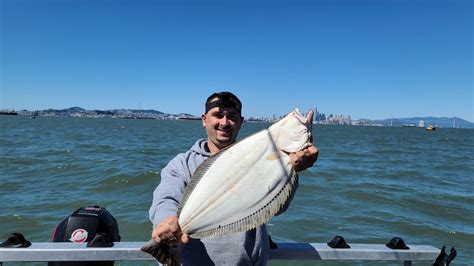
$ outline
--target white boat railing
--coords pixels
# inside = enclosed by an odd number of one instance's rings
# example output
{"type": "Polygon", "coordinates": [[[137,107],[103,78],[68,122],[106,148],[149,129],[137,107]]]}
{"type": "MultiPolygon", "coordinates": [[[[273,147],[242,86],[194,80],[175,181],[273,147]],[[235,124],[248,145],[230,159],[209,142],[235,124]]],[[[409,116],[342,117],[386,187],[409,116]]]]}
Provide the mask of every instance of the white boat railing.
{"type": "MultiPolygon", "coordinates": [[[[382,244],[360,244],[350,243],[350,248],[331,248],[325,243],[277,243],[278,248],[270,250],[269,260],[328,260],[347,261],[351,260],[364,261],[399,261],[404,263],[404,265],[411,265],[411,261],[429,261],[434,262],[440,253],[440,249],[427,245],[407,245],[410,249],[391,249],[382,244]]],[[[85,243],[78,244],[74,243],[58,242],[33,242],[30,247],[22,248],[0,248],[0,264],[3,262],[19,262],[74,261],[142,261],[155,260],[152,256],[140,250],[140,249],[146,242],[115,242],[113,247],[87,247],[85,243]]]]}

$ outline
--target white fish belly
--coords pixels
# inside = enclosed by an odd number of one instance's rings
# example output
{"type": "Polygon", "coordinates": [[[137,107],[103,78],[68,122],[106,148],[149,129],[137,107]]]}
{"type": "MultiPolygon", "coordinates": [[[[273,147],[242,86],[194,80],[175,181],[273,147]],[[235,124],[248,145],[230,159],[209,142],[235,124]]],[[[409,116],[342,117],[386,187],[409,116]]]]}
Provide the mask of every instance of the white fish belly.
{"type": "Polygon", "coordinates": [[[187,200],[180,213],[179,220],[182,230],[190,235],[228,225],[243,219],[263,208],[279,193],[290,177],[291,167],[288,156],[277,149],[276,144],[267,129],[257,134],[243,140],[225,151],[205,173],[187,200]]]}

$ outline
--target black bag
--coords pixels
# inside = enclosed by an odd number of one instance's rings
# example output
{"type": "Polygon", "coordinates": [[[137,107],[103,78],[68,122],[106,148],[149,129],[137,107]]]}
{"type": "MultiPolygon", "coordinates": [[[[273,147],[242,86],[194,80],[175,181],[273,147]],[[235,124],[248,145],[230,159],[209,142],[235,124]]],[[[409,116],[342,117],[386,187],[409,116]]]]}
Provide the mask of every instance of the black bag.
{"type": "MultiPolygon", "coordinates": [[[[51,240],[53,242],[66,242],[83,243],[88,242],[88,246],[95,246],[95,244],[102,246],[112,246],[114,242],[119,242],[120,238],[118,225],[114,217],[104,208],[97,206],[88,206],[79,208],[55,227],[51,240]]],[[[113,265],[114,261],[91,261],[87,262],[49,262],[47,266],[80,266],[113,265]]]]}

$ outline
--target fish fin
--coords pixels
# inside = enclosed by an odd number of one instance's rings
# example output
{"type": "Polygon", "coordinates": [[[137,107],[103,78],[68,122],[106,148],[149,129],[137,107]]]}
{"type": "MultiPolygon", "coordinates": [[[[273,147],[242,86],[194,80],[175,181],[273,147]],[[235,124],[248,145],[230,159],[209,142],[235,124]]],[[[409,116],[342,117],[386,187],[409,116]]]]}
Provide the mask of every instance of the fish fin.
{"type": "Polygon", "coordinates": [[[141,250],[153,256],[158,262],[171,266],[177,266],[181,265],[181,250],[179,245],[171,245],[163,243],[157,243],[152,239],[140,248],[141,250]]]}
{"type": "Polygon", "coordinates": [[[250,230],[265,223],[271,219],[283,207],[291,196],[297,186],[298,182],[298,175],[294,169],[291,169],[290,177],[282,188],[276,196],[266,205],[252,214],[240,220],[233,223],[218,227],[218,228],[197,233],[192,235],[193,238],[216,237],[231,233],[242,232],[250,230]]]}
{"type": "Polygon", "coordinates": [[[185,191],[177,212],[178,218],[180,214],[182,209],[189,197],[192,192],[201,179],[218,158],[231,146],[229,146],[205,160],[200,164],[194,173],[191,177],[190,180],[185,189],[185,191]]]}

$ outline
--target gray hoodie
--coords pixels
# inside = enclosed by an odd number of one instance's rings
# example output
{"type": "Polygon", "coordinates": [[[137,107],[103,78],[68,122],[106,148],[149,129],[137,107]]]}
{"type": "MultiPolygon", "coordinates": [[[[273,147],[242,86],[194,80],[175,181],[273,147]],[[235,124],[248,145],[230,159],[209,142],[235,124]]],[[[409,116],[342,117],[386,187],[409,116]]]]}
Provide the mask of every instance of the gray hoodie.
{"type": "MultiPolygon", "coordinates": [[[[266,265],[268,259],[269,247],[268,237],[265,224],[252,230],[245,232],[226,235],[221,237],[197,239],[190,239],[189,243],[182,246],[183,255],[182,260],[182,265],[266,265]]],[[[161,170],[161,182],[154,192],[153,198],[153,202],[149,211],[149,217],[155,226],[167,217],[172,215],[176,215],[178,207],[190,178],[200,164],[211,155],[207,147],[207,140],[199,139],[187,152],[179,154],[167,164],[167,166],[161,170]]]]}

